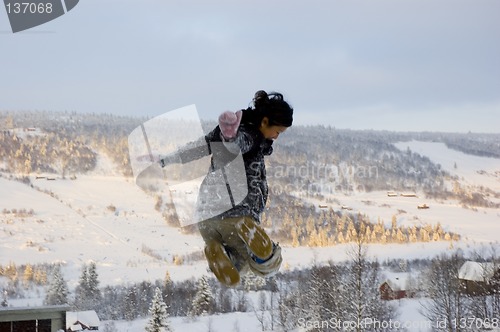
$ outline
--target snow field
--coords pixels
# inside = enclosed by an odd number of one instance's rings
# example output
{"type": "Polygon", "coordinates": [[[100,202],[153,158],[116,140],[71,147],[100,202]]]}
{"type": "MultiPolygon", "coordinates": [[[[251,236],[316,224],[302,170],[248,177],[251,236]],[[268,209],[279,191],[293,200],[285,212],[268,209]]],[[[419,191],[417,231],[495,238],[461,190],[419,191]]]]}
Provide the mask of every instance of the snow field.
{"type": "MultiPolygon", "coordinates": [[[[74,180],[57,178],[53,181],[30,178],[34,188],[8,179],[5,173],[0,179],[0,264],[4,265],[14,261],[17,265],[50,262],[62,262],[64,275],[71,290],[77,285],[83,263],[96,261],[101,287],[145,281],[162,280],[168,270],[174,282],[208,275],[207,265],[202,255],[203,242],[200,236],[185,234],[179,229],[168,226],[154,206],[154,199],[135,185],[133,181],[114,174],[112,164],[105,158],[100,158],[100,167],[91,175],[79,176],[74,180]],[[34,215],[20,216],[1,212],[14,209],[33,209],[34,215]],[[179,265],[174,262],[175,257],[196,257],[179,265]]],[[[372,222],[382,219],[386,225],[390,225],[392,216],[396,215],[398,225],[441,224],[444,230],[458,233],[463,237],[457,242],[436,242],[404,244],[371,244],[368,249],[368,256],[377,260],[396,259],[431,258],[443,252],[451,252],[460,247],[466,252],[500,240],[500,210],[487,208],[465,209],[455,201],[426,200],[420,192],[416,197],[388,197],[386,191],[331,196],[340,202],[339,206],[330,206],[338,211],[342,205],[369,216],[372,222]],[[417,204],[428,203],[429,209],[417,209],[417,204]]],[[[499,175],[500,163],[498,159],[474,157],[448,149],[442,143],[408,142],[396,144],[401,150],[409,146],[412,151],[426,155],[451,173],[459,176],[462,183],[485,186],[500,192],[499,175]]],[[[258,331],[261,327],[253,312],[201,317],[195,321],[180,317],[169,317],[174,330],[205,331],[258,331]]],[[[283,271],[306,268],[314,264],[325,264],[329,261],[342,262],[349,259],[349,244],[325,248],[283,247],[283,271]]],[[[420,312],[420,302],[426,299],[406,299],[397,301],[399,321],[422,323],[424,327],[412,327],[409,331],[429,331],[425,328],[425,319],[420,312]]],[[[120,321],[115,323],[119,331],[142,331],[148,320],[142,319],[131,322],[120,321]]],[[[10,305],[41,305],[44,296],[34,294],[32,298],[10,301],[10,305]]],[[[309,199],[310,203],[320,206],[320,200],[309,199]]]]}

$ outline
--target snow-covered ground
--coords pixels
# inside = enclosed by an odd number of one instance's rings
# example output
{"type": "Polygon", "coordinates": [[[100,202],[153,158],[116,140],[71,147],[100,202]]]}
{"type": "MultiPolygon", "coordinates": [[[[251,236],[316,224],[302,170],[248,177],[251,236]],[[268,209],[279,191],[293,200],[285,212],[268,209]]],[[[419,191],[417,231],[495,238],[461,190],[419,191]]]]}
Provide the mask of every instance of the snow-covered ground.
{"type": "MultiPolygon", "coordinates": [[[[254,313],[241,313],[234,313],[206,316],[199,317],[195,320],[184,317],[171,317],[169,320],[171,328],[175,331],[204,332],[209,331],[219,331],[250,332],[261,331],[261,326],[254,313]]],[[[123,332],[131,332],[144,331],[148,320],[146,319],[139,319],[130,322],[122,321],[114,322],[118,331],[123,332]]],[[[108,322],[102,322],[100,326],[104,326],[108,322]]]]}
{"type": "Polygon", "coordinates": [[[0,211],[16,209],[33,209],[34,215],[21,218],[14,218],[9,214],[0,214],[0,233],[0,249],[2,253],[1,264],[7,264],[12,261],[19,265],[28,263],[63,262],[67,264],[65,268],[78,274],[82,264],[91,260],[97,263],[104,284],[116,284],[131,281],[163,279],[168,268],[174,280],[196,275],[194,267],[189,265],[181,266],[173,264],[173,258],[177,255],[183,256],[201,250],[202,242],[199,236],[183,234],[180,229],[165,225],[160,213],[154,210],[154,201],[132,183],[121,177],[95,176],[82,176],[75,180],[64,180],[57,178],[54,182],[45,179],[33,180],[35,186],[42,190],[33,189],[21,183],[0,178],[0,186],[4,192],[0,205],[0,211]]]}
{"type": "MultiPolygon", "coordinates": [[[[101,156],[98,169],[92,174],[78,177],[74,180],[57,177],[53,180],[37,179],[34,175],[30,177],[33,187],[8,179],[8,173],[0,176],[0,265],[6,265],[14,261],[17,265],[47,262],[64,262],[63,272],[71,289],[77,285],[83,262],[96,261],[101,286],[164,279],[167,270],[174,281],[200,277],[207,273],[207,264],[201,257],[203,242],[198,235],[184,234],[180,229],[168,226],[154,206],[154,199],[135,185],[133,181],[113,173],[113,164],[106,158],[101,156]],[[15,209],[34,210],[33,215],[17,216],[3,212],[15,209]],[[177,257],[200,257],[179,265],[173,261],[177,257]]],[[[401,258],[408,259],[430,257],[459,247],[465,250],[500,240],[500,210],[491,208],[465,209],[456,202],[427,200],[422,197],[388,197],[386,191],[334,196],[341,202],[334,210],[343,205],[369,216],[375,223],[379,218],[389,225],[394,214],[397,218],[397,222],[404,225],[441,223],[445,231],[457,232],[463,237],[458,243],[437,242],[406,244],[370,245],[368,254],[376,259],[401,258]],[[430,208],[421,210],[416,205],[427,203],[430,208]]],[[[396,145],[401,149],[409,147],[413,151],[425,155],[451,173],[458,175],[463,183],[481,185],[500,192],[500,160],[470,156],[447,148],[442,143],[407,142],[396,145]]],[[[253,313],[232,313],[232,314],[203,317],[194,322],[178,317],[171,318],[172,325],[178,330],[201,331],[213,330],[218,331],[260,331],[260,325],[253,313]]],[[[326,248],[283,248],[283,269],[301,269],[315,263],[346,260],[349,244],[326,248]]],[[[400,321],[426,321],[420,313],[418,300],[410,299],[398,302],[400,321]]],[[[138,320],[133,322],[115,322],[120,331],[142,331],[147,320],[138,320]]],[[[39,297],[11,303],[11,305],[40,305],[39,297]]],[[[426,331],[426,328],[416,328],[411,331],[426,331]]]]}
{"type": "MultiPolygon", "coordinates": [[[[433,224],[440,223],[445,231],[457,233],[463,236],[463,240],[470,240],[469,242],[483,243],[494,242],[500,240],[500,213],[498,209],[485,208],[465,209],[459,202],[452,200],[440,200],[426,199],[423,193],[417,193],[417,197],[404,197],[399,195],[395,197],[389,197],[386,192],[377,191],[366,193],[360,193],[353,195],[325,195],[325,198],[334,198],[341,203],[331,207],[337,210],[343,208],[350,208],[349,212],[366,214],[372,222],[377,222],[380,218],[387,226],[391,225],[392,217],[396,216],[397,224],[407,226],[433,224]],[[420,204],[427,204],[429,209],[417,209],[420,204]]],[[[317,206],[325,203],[319,200],[308,199],[309,202],[317,206]]]]}
{"type": "MultiPolygon", "coordinates": [[[[374,191],[376,192],[345,193],[323,194],[325,199],[332,198],[340,203],[330,206],[336,210],[343,208],[355,213],[361,213],[367,215],[373,223],[381,219],[387,226],[391,226],[393,216],[396,216],[397,224],[407,226],[428,224],[433,225],[440,223],[445,231],[457,233],[462,236],[462,241],[457,245],[473,246],[500,241],[500,210],[480,207],[472,209],[464,208],[457,200],[427,199],[423,193],[416,193],[416,197],[407,197],[401,196],[402,192],[395,192],[396,196],[389,196],[386,191],[374,191]],[[420,204],[427,204],[430,209],[417,209],[420,204]]],[[[442,169],[459,177],[460,184],[480,186],[500,193],[500,159],[473,156],[447,148],[445,143],[412,141],[397,143],[396,147],[404,151],[408,148],[414,152],[427,157],[435,163],[440,164],[442,169]]],[[[317,206],[325,205],[325,201],[311,198],[305,198],[299,194],[298,196],[317,206]]],[[[374,246],[372,251],[378,255],[385,256],[384,247],[374,246]]],[[[433,244],[429,243],[423,246],[433,251],[433,244]]],[[[493,202],[497,202],[494,197],[489,197],[493,202]]]]}
{"type": "Polygon", "coordinates": [[[496,158],[492,158],[469,155],[459,151],[450,149],[443,143],[434,142],[409,141],[411,142],[401,142],[394,145],[405,152],[408,147],[413,152],[427,157],[435,163],[440,164],[442,168],[451,174],[457,176],[466,184],[471,184],[477,186],[484,186],[498,192],[500,191],[500,159],[496,158]]]}
{"type": "MultiPolygon", "coordinates": [[[[171,317],[169,320],[170,325],[174,331],[186,331],[195,332],[218,331],[249,332],[262,331],[262,325],[257,318],[256,313],[252,312],[238,313],[232,313],[200,317],[194,320],[184,317],[171,317]]],[[[394,301],[399,317],[397,320],[384,322],[363,322],[366,324],[371,323],[380,326],[390,326],[403,328],[407,328],[407,331],[418,332],[422,332],[431,331],[433,327],[432,323],[420,313],[422,299],[402,299],[394,301]]],[[[119,321],[113,322],[118,331],[123,332],[132,332],[143,331],[147,323],[147,319],[139,319],[131,322],[125,321],[119,321]]],[[[288,332],[295,332],[306,331],[305,326],[316,324],[321,324],[332,327],[339,322],[333,321],[313,322],[299,321],[297,328],[288,332]]],[[[265,331],[271,331],[269,321],[263,321],[266,327],[265,331]]],[[[104,326],[110,322],[101,322],[101,326],[104,326]]],[[[350,322],[344,322],[344,324],[350,324],[350,322]]]]}

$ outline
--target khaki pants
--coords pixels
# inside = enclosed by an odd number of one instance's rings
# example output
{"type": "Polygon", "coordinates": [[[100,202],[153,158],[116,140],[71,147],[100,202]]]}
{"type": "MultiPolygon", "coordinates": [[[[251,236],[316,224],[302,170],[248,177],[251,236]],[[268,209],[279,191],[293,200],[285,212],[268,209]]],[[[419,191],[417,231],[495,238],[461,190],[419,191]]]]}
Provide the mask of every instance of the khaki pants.
{"type": "Polygon", "coordinates": [[[273,243],[265,232],[263,228],[250,217],[234,217],[236,218],[211,219],[203,221],[198,224],[199,231],[206,243],[213,241],[221,243],[224,247],[235,267],[241,274],[245,274],[249,269],[257,275],[262,276],[270,276],[278,271],[282,261],[281,253],[281,249],[278,244],[273,247],[273,243]],[[272,252],[271,257],[266,261],[262,263],[257,263],[251,256],[251,254],[259,257],[259,253],[252,251],[252,247],[263,248],[262,245],[267,247],[268,252],[272,252]],[[242,232],[242,228],[246,230],[251,230],[242,232]]]}

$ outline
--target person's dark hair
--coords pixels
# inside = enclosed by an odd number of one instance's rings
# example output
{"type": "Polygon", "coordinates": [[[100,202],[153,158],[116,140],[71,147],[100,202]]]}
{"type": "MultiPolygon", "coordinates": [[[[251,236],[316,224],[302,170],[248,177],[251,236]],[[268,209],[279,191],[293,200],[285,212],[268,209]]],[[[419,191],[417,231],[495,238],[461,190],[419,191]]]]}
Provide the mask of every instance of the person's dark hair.
{"type": "Polygon", "coordinates": [[[269,125],[274,125],[288,127],[292,126],[293,120],[293,108],[284,99],[281,93],[274,92],[268,93],[262,90],[260,90],[255,93],[253,100],[253,108],[250,107],[243,111],[242,123],[248,123],[254,125],[259,126],[263,118],[266,117],[269,119],[269,125]]]}

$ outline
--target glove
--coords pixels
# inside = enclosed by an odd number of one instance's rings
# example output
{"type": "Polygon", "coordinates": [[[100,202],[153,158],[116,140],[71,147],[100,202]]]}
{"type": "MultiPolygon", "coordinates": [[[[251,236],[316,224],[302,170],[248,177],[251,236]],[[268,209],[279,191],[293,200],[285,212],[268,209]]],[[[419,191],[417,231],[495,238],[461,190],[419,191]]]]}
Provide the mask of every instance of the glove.
{"type": "Polygon", "coordinates": [[[242,115],[242,111],[238,111],[234,113],[229,111],[226,111],[221,114],[218,119],[219,126],[222,134],[224,138],[229,140],[235,138],[241,121],[242,115]]]}

